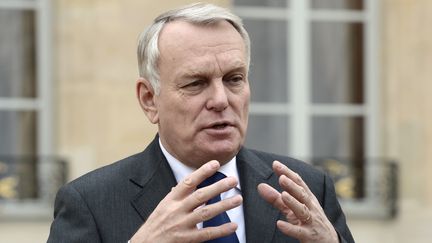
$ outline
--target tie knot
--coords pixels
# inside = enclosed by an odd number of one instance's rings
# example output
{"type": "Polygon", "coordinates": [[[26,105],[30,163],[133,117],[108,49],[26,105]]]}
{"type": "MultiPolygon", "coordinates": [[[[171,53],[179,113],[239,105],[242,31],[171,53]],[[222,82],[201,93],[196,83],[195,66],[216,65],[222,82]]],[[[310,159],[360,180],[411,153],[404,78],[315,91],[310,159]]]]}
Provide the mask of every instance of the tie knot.
{"type": "Polygon", "coordinates": [[[206,179],[201,183],[198,186],[198,188],[200,188],[208,186],[217,182],[221,180],[226,177],[223,173],[219,172],[216,172],[216,173],[206,179]]]}

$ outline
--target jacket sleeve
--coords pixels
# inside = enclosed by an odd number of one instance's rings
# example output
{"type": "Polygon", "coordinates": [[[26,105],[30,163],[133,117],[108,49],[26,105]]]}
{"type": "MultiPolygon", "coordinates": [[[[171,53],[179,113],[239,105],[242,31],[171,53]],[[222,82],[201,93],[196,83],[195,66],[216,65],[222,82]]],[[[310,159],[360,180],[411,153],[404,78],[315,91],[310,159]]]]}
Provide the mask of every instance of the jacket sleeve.
{"type": "Polygon", "coordinates": [[[333,182],[329,177],[330,176],[325,175],[324,184],[324,189],[323,208],[329,220],[334,226],[339,238],[340,243],[351,243],[355,242],[351,233],[347,225],[345,216],[337,199],[333,182]]]}
{"type": "Polygon", "coordinates": [[[54,219],[51,225],[49,237],[47,243],[62,242],[66,243],[83,242],[101,242],[96,224],[90,210],[78,191],[70,184],[69,184],[62,187],[57,194],[54,209],[54,219]]]}

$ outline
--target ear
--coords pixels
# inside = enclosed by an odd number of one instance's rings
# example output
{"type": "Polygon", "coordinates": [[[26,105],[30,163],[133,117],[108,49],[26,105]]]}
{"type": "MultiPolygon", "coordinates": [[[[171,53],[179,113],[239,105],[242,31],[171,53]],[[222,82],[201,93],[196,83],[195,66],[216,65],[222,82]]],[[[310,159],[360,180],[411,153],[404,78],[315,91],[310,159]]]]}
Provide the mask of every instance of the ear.
{"type": "Polygon", "coordinates": [[[158,111],[155,100],[156,96],[153,88],[149,81],[141,77],[137,79],[136,86],[136,92],[140,105],[150,122],[154,124],[158,123],[159,120],[158,115],[158,111]]]}

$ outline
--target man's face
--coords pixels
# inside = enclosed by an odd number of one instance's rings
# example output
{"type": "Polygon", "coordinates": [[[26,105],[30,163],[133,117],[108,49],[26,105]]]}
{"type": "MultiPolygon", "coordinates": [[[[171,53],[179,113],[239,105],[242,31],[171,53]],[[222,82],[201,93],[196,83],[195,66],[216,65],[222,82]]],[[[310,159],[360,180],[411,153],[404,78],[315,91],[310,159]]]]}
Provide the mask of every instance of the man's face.
{"type": "Polygon", "coordinates": [[[160,58],[158,63],[160,78],[160,94],[153,97],[156,109],[156,118],[153,122],[158,122],[160,138],[165,148],[174,156],[182,162],[192,167],[198,167],[210,160],[215,159],[224,164],[235,156],[244,142],[247,128],[250,92],[247,74],[248,70],[245,51],[245,46],[242,38],[232,25],[225,21],[209,26],[198,26],[182,21],[175,21],[166,25],[162,31],[159,40],[160,58]]]}

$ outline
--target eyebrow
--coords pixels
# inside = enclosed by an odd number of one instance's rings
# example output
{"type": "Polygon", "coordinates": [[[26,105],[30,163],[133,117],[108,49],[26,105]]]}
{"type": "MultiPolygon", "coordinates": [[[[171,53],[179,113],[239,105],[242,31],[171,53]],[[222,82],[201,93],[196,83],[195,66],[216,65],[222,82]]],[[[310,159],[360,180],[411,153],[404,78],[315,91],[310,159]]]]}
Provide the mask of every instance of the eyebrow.
{"type": "MultiPolygon", "coordinates": [[[[191,68],[186,68],[180,72],[180,76],[186,78],[192,78],[202,76],[208,76],[208,74],[207,72],[202,70],[203,69],[197,69],[193,67],[191,68]]],[[[247,66],[244,62],[239,60],[232,63],[232,64],[226,73],[229,73],[237,71],[247,71],[247,66]]]]}

